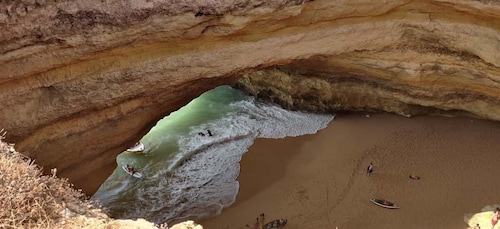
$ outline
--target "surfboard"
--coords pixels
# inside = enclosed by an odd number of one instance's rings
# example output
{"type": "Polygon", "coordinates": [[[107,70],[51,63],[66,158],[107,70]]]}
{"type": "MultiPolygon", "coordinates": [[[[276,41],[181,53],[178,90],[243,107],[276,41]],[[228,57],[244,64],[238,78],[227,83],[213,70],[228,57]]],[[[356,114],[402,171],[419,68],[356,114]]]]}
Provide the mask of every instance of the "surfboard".
{"type": "Polygon", "coordinates": [[[141,142],[136,143],[133,147],[127,149],[126,151],[131,152],[143,152],[145,148],[145,145],[141,142]]]}
{"type": "Polygon", "coordinates": [[[388,201],[387,200],[385,204],[384,201],[385,200],[379,199],[370,199],[371,202],[381,207],[392,209],[399,209],[399,206],[394,203],[388,201]]]}
{"type": "Polygon", "coordinates": [[[133,172],[131,172],[127,169],[126,165],[123,165],[122,167],[125,172],[130,175],[136,178],[140,178],[139,179],[143,177],[144,176],[140,173],[136,171],[132,173],[133,172]]]}

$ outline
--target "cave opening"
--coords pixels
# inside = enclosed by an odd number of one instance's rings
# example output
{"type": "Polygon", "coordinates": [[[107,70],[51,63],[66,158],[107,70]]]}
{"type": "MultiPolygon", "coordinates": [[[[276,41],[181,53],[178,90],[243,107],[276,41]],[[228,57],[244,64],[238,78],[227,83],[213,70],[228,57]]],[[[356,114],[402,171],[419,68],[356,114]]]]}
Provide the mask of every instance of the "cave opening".
{"type": "Polygon", "coordinates": [[[145,135],[141,138],[139,144],[119,154],[116,159],[117,166],[91,199],[97,201],[110,211],[111,216],[115,218],[143,218],[156,223],[169,223],[190,219],[202,219],[218,215],[223,208],[231,205],[235,200],[239,186],[236,179],[239,173],[241,157],[253,143],[256,138],[280,138],[314,133],[323,128],[333,119],[332,115],[311,114],[294,111],[289,111],[275,105],[262,102],[230,86],[220,86],[204,93],[183,107],[163,118],[145,135]]]}

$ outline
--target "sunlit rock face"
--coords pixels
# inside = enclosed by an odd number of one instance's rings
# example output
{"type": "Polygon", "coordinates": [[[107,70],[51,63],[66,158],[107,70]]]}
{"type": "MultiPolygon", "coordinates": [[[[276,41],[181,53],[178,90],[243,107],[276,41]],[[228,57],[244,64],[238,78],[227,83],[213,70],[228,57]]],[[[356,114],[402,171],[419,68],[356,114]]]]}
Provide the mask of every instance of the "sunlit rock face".
{"type": "Polygon", "coordinates": [[[187,1],[122,0],[106,1],[95,0],[81,1],[18,0],[0,2],[0,106],[0,127],[8,131],[7,140],[17,142],[17,148],[30,156],[47,169],[57,167],[59,176],[66,177],[89,194],[97,189],[84,181],[95,172],[110,173],[106,166],[114,164],[115,156],[145,134],[158,119],[177,109],[205,91],[224,84],[233,84],[242,76],[239,85],[248,91],[274,100],[289,107],[319,111],[354,110],[387,111],[407,115],[450,112],[500,121],[500,3],[493,1],[360,1],[337,1],[331,0],[297,1],[187,1]]]}

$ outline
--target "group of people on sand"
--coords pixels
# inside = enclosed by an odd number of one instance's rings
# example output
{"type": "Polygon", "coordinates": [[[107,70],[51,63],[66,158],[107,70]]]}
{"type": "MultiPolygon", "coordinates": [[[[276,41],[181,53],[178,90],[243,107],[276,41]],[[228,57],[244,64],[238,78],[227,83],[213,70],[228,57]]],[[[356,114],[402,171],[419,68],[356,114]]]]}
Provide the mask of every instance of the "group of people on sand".
{"type": "MultiPolygon", "coordinates": [[[[264,224],[264,218],[265,216],[263,212],[261,215],[260,213],[260,218],[256,218],[256,222],[254,224],[252,229],[262,229],[264,224]]],[[[245,226],[250,227],[248,224],[245,226]]]]}
{"type": "MultiPolygon", "coordinates": [[[[366,175],[369,176],[372,174],[373,170],[373,164],[374,163],[370,162],[366,170],[366,175]]],[[[382,203],[383,205],[390,206],[394,206],[394,204],[384,199],[382,203]]],[[[419,176],[412,174],[410,174],[409,177],[410,179],[419,180],[420,178],[419,176]]]]}
{"type": "MultiPolygon", "coordinates": [[[[493,213],[493,215],[491,221],[492,229],[495,227],[498,222],[500,218],[500,207],[496,207],[496,208],[493,213]]],[[[372,165],[371,161],[366,170],[366,175],[369,176],[370,176],[373,171],[373,163],[372,165]]],[[[409,178],[417,180],[421,178],[417,175],[411,174],[410,173],[409,178]]],[[[383,200],[383,204],[385,205],[389,205],[393,203],[391,203],[385,200],[383,200]]],[[[481,229],[479,224],[476,224],[473,229],[481,229]]]]}
{"type": "MultiPolygon", "coordinates": [[[[287,223],[287,219],[279,219],[271,221],[266,224],[265,221],[265,217],[264,213],[260,213],[260,218],[256,218],[256,221],[253,226],[253,229],[280,229],[284,227],[287,223]]],[[[246,227],[250,227],[251,226],[247,224],[246,227]]]]}
{"type": "MultiPolygon", "coordinates": [[[[367,168],[366,173],[367,176],[370,176],[373,171],[373,164],[371,161],[367,168]]],[[[420,177],[414,174],[410,174],[409,177],[409,178],[417,180],[421,178],[420,177]]]]}

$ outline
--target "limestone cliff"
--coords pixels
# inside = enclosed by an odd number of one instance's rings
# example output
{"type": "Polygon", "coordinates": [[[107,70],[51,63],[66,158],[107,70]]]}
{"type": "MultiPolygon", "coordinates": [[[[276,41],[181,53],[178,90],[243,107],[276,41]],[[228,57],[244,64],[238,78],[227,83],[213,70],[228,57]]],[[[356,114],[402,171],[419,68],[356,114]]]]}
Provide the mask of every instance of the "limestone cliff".
{"type": "Polygon", "coordinates": [[[18,0],[0,2],[0,94],[0,105],[5,108],[0,111],[0,126],[8,131],[8,141],[17,142],[17,149],[27,153],[48,169],[57,166],[60,176],[67,177],[90,195],[97,187],[84,186],[84,178],[107,165],[114,164],[115,156],[145,133],[160,118],[177,109],[205,91],[223,84],[232,84],[245,74],[239,84],[251,92],[272,98],[287,106],[321,111],[348,110],[380,110],[409,115],[452,111],[500,121],[500,4],[495,1],[438,0],[432,1],[395,0],[391,1],[279,0],[272,1],[248,0],[226,1],[94,0],[82,1],[18,0]]]}

